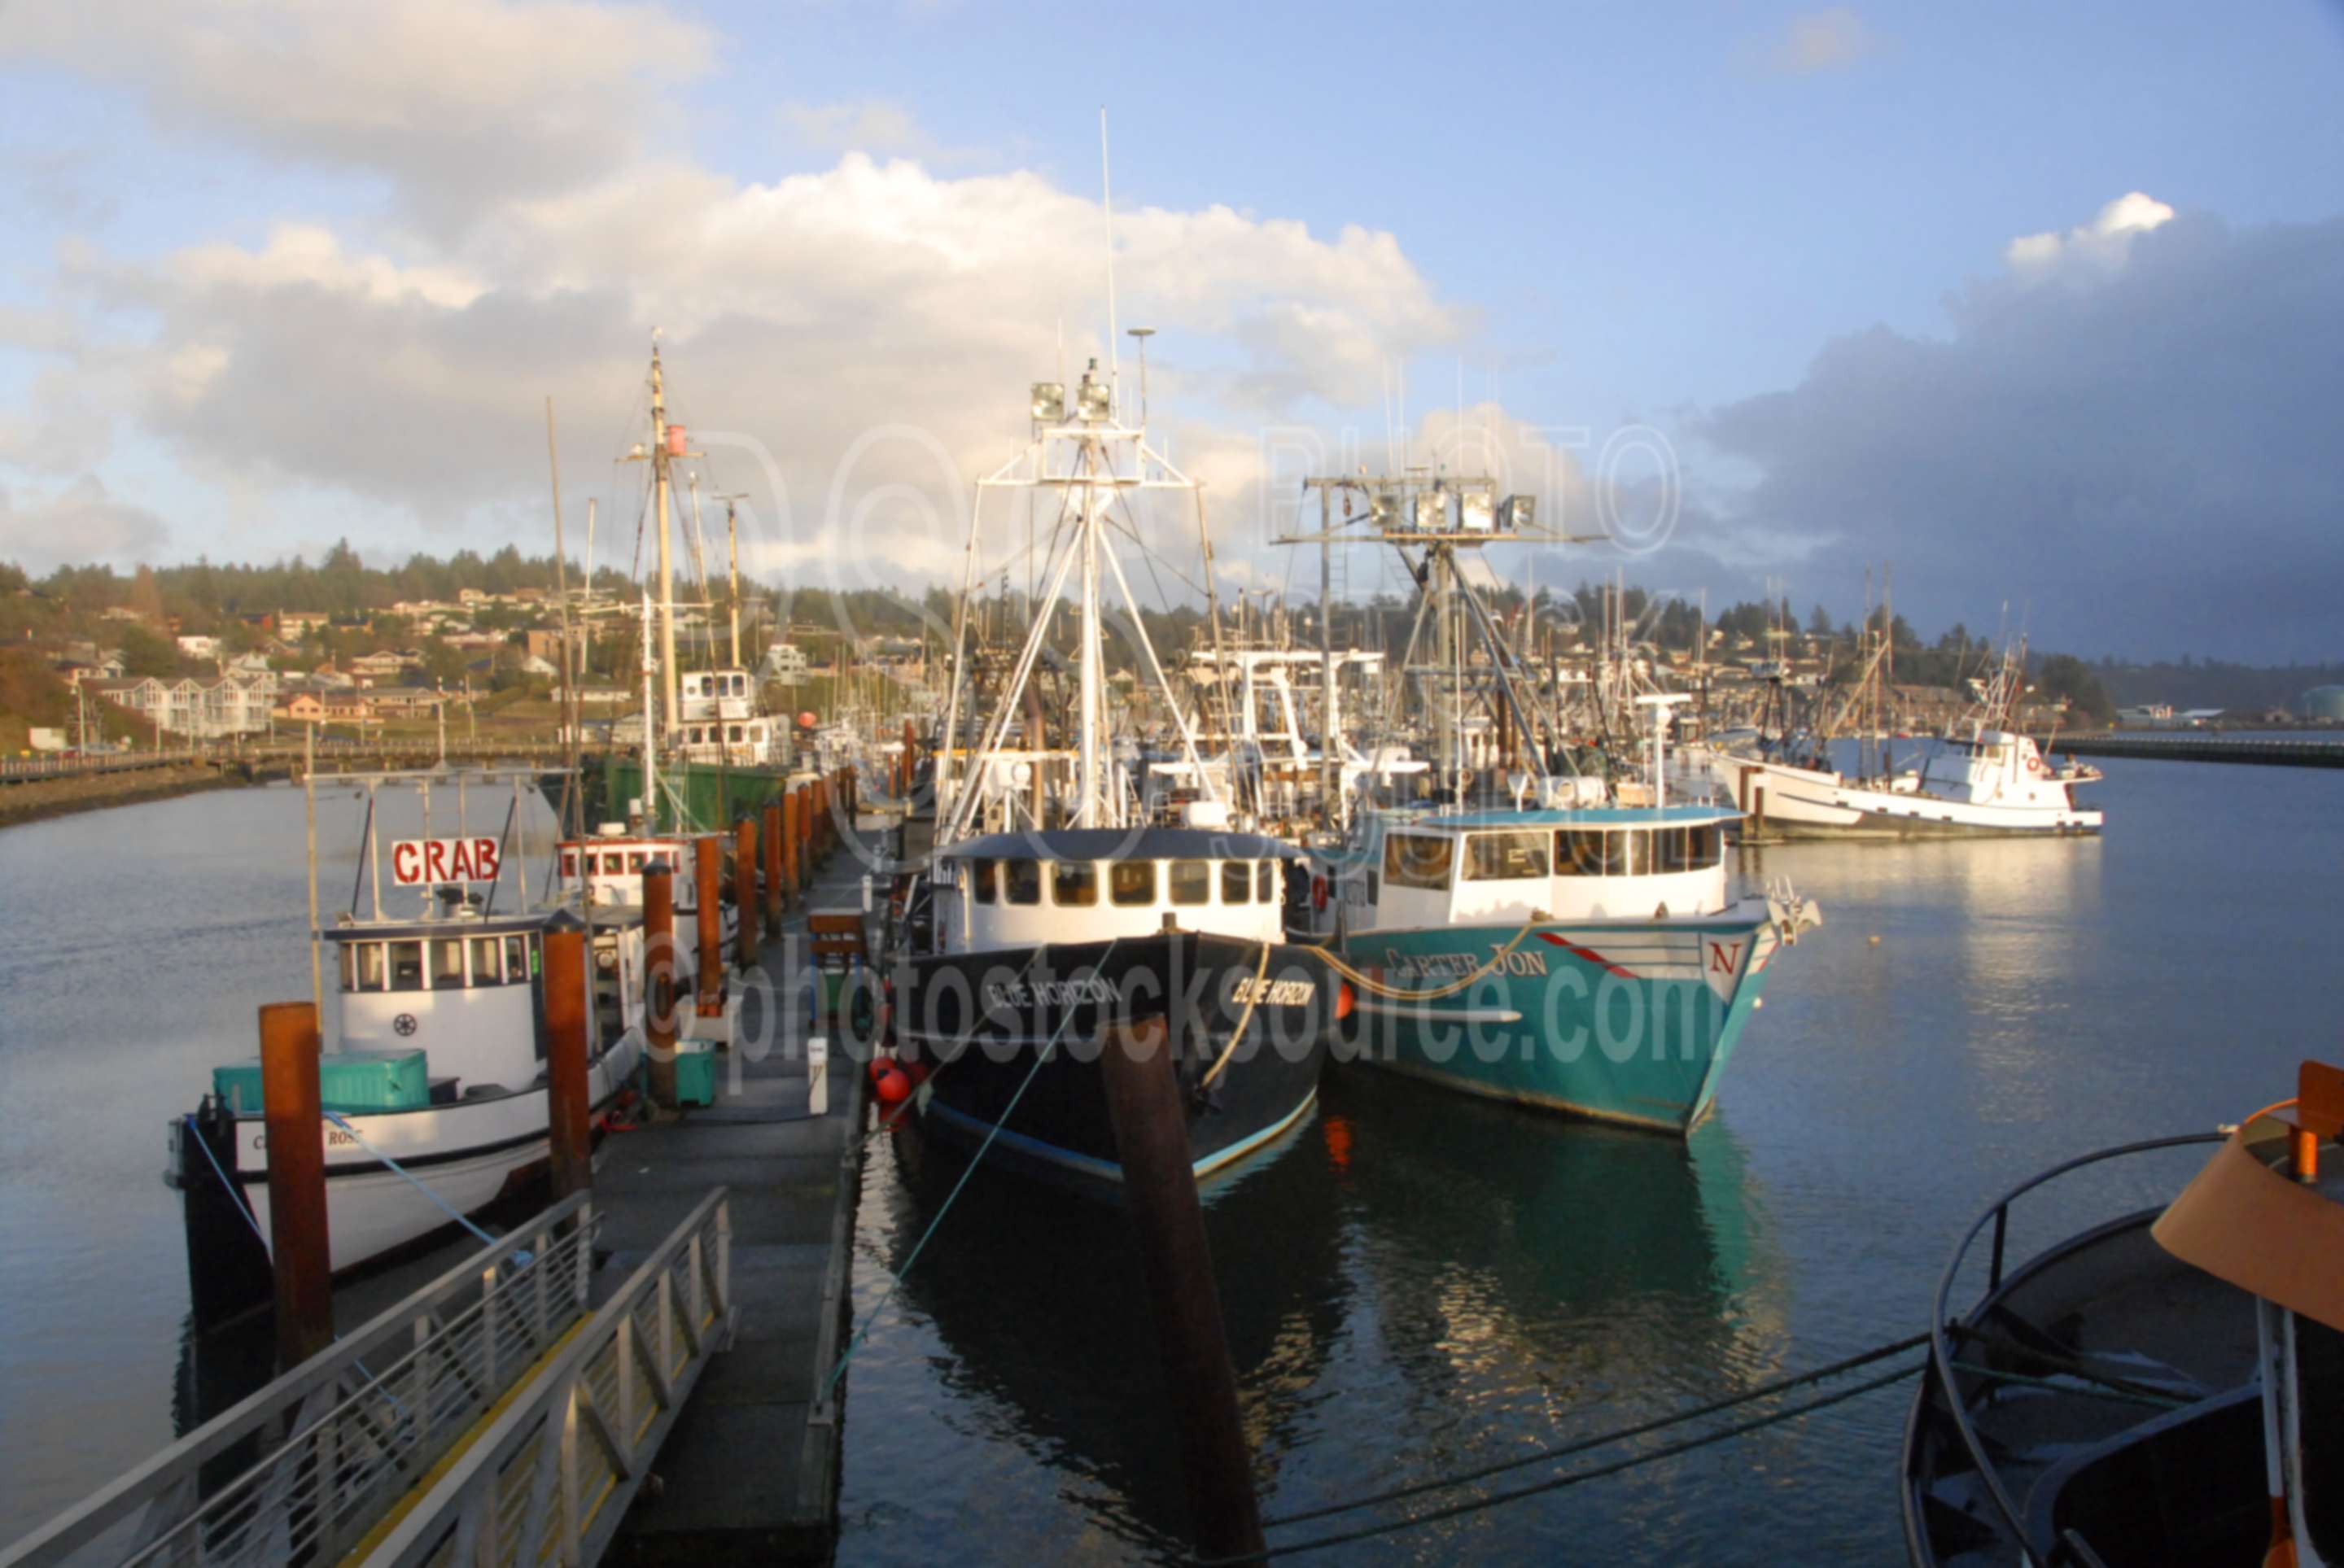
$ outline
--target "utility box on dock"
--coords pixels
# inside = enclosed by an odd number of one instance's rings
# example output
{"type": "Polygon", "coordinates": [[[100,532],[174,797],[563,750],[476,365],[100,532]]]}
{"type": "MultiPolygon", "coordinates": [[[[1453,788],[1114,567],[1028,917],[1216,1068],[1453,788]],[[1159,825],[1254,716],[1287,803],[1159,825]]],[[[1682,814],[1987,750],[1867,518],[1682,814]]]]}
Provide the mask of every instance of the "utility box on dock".
{"type": "Polygon", "coordinates": [[[713,1106],[715,1101],[716,1079],[716,1053],[703,1041],[683,1040],[678,1043],[676,1063],[676,1098],[679,1105],[713,1106]]]}

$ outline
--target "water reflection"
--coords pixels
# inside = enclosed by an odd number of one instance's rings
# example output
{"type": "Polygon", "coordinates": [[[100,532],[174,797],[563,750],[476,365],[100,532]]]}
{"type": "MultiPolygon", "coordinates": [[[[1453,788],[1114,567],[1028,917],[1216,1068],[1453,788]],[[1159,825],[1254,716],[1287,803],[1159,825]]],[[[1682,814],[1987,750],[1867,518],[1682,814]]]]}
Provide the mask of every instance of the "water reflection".
{"type": "MultiPolygon", "coordinates": [[[[1103,1523],[1132,1543],[1176,1544],[1186,1515],[1177,1445],[1162,1387],[1142,1268],[1124,1211],[1007,1171],[980,1168],[916,1261],[892,1309],[932,1328],[942,1352],[932,1360],[937,1388],[995,1438],[1079,1481],[1103,1523]]],[[[1342,1271],[1334,1171],[1326,1153],[1327,1127],[1311,1120],[1283,1142],[1207,1188],[1206,1220],[1245,1422],[1267,1486],[1274,1478],[1276,1455],[1292,1447],[1298,1407],[1323,1374],[1341,1329],[1350,1287],[1342,1271]]],[[[894,1184],[882,1194],[866,1190],[860,1244],[889,1271],[899,1271],[966,1166],[956,1150],[926,1141],[909,1126],[892,1137],[894,1184]],[[884,1218],[867,1205],[874,1195],[884,1202],[884,1218]]]]}

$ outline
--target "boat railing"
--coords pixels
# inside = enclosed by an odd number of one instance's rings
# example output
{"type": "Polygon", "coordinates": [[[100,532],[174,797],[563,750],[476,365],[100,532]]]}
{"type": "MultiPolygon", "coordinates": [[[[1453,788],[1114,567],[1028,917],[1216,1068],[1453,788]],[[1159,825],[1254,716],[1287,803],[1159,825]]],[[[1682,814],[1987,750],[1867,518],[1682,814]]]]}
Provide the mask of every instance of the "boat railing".
{"type": "MultiPolygon", "coordinates": [[[[2011,1494],[1990,1457],[1990,1447],[1975,1427],[1959,1391],[1954,1338],[1957,1327],[1973,1324],[2001,1293],[2009,1271],[2007,1254],[2011,1214],[2018,1201],[2074,1173],[2119,1160],[2177,1148],[2219,1143],[2228,1134],[2215,1131],[2171,1136],[2127,1143],[2081,1155],[2047,1169],[2006,1191],[1981,1213],[1953,1249],[1934,1296],[1925,1400],[1933,1393],[1941,1402],[1943,1416],[1965,1452],[1996,1516],[2003,1537],[2041,1568],[2087,1568],[2096,1562],[2087,1547],[2070,1533],[2059,1540],[2040,1543],[2028,1538],[2021,1504],[2011,1494]],[[1949,1306],[1975,1246],[1991,1228],[1985,1289],[1956,1323],[1949,1306]]],[[[2071,1245],[2076,1231],[2066,1240],[2051,1244],[2028,1261],[2037,1262],[2071,1245]]],[[[1908,1529],[1918,1530],[1918,1523],[1908,1516],[1908,1529]]],[[[1914,1483],[1908,1464],[1907,1485],[1914,1483]]],[[[2121,1215],[2106,1223],[2121,1223],[2121,1215]]]]}

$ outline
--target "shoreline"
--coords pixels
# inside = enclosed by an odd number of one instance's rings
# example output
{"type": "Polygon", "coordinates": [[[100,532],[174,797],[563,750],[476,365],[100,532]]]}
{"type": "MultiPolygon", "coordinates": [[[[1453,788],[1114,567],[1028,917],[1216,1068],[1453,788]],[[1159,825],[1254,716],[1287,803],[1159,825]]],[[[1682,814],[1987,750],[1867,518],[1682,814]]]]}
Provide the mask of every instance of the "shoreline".
{"type": "Polygon", "coordinates": [[[0,830],[83,812],[157,801],[218,789],[244,787],[248,781],[234,770],[199,764],[131,773],[45,779],[0,788],[0,830]]]}

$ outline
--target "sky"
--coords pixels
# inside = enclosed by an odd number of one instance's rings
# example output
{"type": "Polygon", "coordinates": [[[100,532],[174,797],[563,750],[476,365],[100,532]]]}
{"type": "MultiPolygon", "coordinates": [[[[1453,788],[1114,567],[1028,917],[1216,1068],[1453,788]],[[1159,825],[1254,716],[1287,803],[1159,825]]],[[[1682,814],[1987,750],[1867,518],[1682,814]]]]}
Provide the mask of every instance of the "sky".
{"type": "MultiPolygon", "coordinates": [[[[553,398],[573,557],[592,500],[598,564],[637,563],[645,381],[654,328],[704,493],[741,496],[745,565],[771,581],[916,588],[958,578],[980,476],[1025,443],[1027,382],[1076,373],[1110,340],[1099,111],[1110,136],[1116,327],[1147,327],[1150,434],[1203,488],[1224,590],[1315,595],[1317,553],[1289,549],[1304,475],[1413,463],[1495,471],[1578,543],[1498,553],[1500,576],[1554,587],[1612,576],[1720,605],[1773,591],[1848,619],[1892,570],[1897,608],[1927,635],[1955,622],[2090,655],[2321,661],[2344,655],[2344,14],[2335,5],[1581,7],[1106,7],[457,0],[335,6],[285,0],[8,0],[0,27],[0,555],[42,572],[63,561],[312,558],[344,536],[369,559],[551,543],[544,407],[553,398]]],[[[1193,514],[1147,519],[1176,598],[1197,570],[1193,514]]],[[[1398,587],[1393,563],[1365,548],[1343,552],[1339,591],[1398,587]]],[[[984,513],[989,570],[1024,524],[984,513]]],[[[1139,400],[1129,338],[1117,340],[1127,407],[1139,400]]]]}

